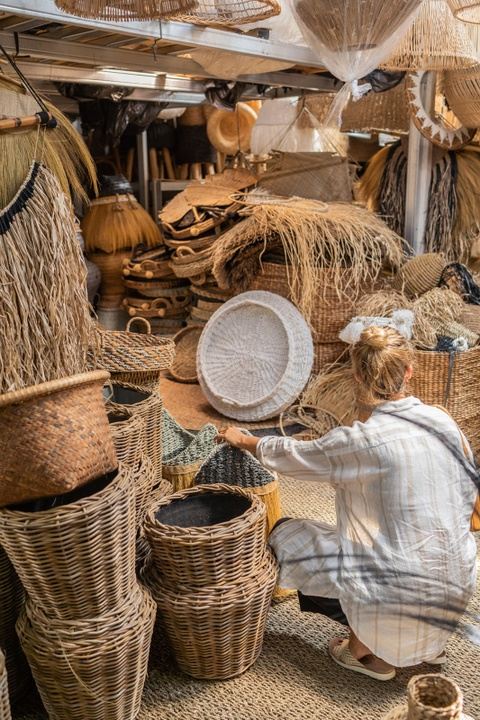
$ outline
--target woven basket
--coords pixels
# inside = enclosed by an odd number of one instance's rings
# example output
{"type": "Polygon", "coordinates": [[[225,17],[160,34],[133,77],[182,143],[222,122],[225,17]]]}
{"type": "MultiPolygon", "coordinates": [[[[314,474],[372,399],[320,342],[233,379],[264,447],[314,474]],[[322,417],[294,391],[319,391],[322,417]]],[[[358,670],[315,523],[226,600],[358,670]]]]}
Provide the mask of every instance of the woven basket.
{"type": "Polygon", "coordinates": [[[255,574],[265,550],[265,530],[266,514],[265,507],[261,500],[241,488],[220,484],[219,485],[199,486],[176,493],[149,510],[145,522],[145,532],[152,549],[152,561],[165,582],[199,587],[234,582],[238,579],[255,574]]]}
{"type": "Polygon", "coordinates": [[[108,372],[98,371],[56,380],[2,395],[0,401],[0,505],[65,493],[116,468],[118,464],[101,393],[102,384],[108,379],[108,372]]]}
{"type": "Polygon", "coordinates": [[[21,649],[15,629],[15,624],[24,602],[25,596],[23,588],[13,567],[3,549],[0,546],[0,649],[5,654],[9,684],[9,693],[12,703],[21,697],[30,679],[28,665],[21,649]]]}
{"type": "Polygon", "coordinates": [[[263,467],[251,453],[240,450],[226,443],[218,446],[202,466],[196,477],[195,485],[209,485],[213,483],[224,483],[232,486],[241,487],[259,496],[266,506],[267,516],[266,530],[268,535],[281,516],[281,504],[279,484],[275,475],[263,467]]]}
{"type": "Polygon", "coordinates": [[[460,323],[466,327],[471,331],[475,333],[480,334],[480,306],[471,304],[465,304],[462,314],[460,318],[460,323]]]}
{"type": "Polygon", "coordinates": [[[120,610],[91,620],[75,621],[61,621],[52,619],[32,603],[28,603],[17,624],[17,628],[21,642],[30,664],[42,700],[51,720],[63,720],[67,717],[76,720],[133,720],[139,712],[156,612],[155,604],[147,591],[138,585],[125,600],[120,610]]]}
{"type": "Polygon", "coordinates": [[[150,372],[136,372],[114,373],[112,375],[112,379],[114,383],[122,385],[123,384],[134,385],[142,389],[145,389],[149,391],[159,392],[159,386],[161,375],[159,372],[152,371],[150,372]]]}
{"type": "Polygon", "coordinates": [[[152,500],[152,495],[156,486],[156,476],[152,462],[148,457],[143,457],[140,463],[133,473],[133,478],[135,489],[136,523],[138,528],[142,526],[146,512],[152,500]]]}
{"type": "Polygon", "coordinates": [[[192,486],[198,470],[204,461],[215,448],[215,438],[218,432],[215,426],[211,424],[204,425],[198,432],[190,432],[181,427],[164,409],[162,422],[163,444],[163,474],[172,484],[175,492],[188,488],[192,486]]]}
{"type": "Polygon", "coordinates": [[[217,680],[234,677],[246,671],[256,660],[261,652],[266,622],[277,575],[276,561],[270,551],[266,551],[258,563],[253,574],[212,587],[198,588],[181,587],[173,588],[165,584],[163,579],[154,568],[148,568],[144,573],[158,606],[160,615],[177,662],[181,670],[195,678],[217,680]]]}
{"type": "Polygon", "coordinates": [[[1,720],[11,720],[10,703],[7,677],[7,673],[4,655],[0,652],[0,716],[1,720]]]}
{"type": "Polygon", "coordinates": [[[471,444],[473,452],[478,455],[480,448],[480,385],[478,381],[478,370],[480,359],[480,346],[463,352],[452,354],[445,352],[430,352],[416,351],[414,363],[414,373],[409,385],[411,393],[427,404],[444,406],[450,413],[463,431],[471,444]]]}
{"type": "Polygon", "coordinates": [[[440,322],[437,326],[438,333],[439,335],[454,339],[461,337],[466,339],[469,348],[475,347],[479,340],[479,334],[472,331],[470,329],[458,322],[452,321],[447,322],[440,322]]]}
{"type": "Polygon", "coordinates": [[[464,70],[449,71],[445,73],[443,90],[449,106],[461,123],[466,127],[471,128],[475,128],[480,126],[480,70],[477,64],[473,68],[464,70]]]}
{"type": "Polygon", "coordinates": [[[451,679],[439,674],[417,675],[409,681],[407,691],[408,704],[396,707],[385,716],[383,720],[473,720],[468,716],[462,713],[463,705],[463,694],[458,685],[451,679]]]}
{"type": "Polygon", "coordinates": [[[95,358],[97,367],[113,373],[133,372],[140,373],[153,371],[158,372],[169,368],[173,362],[175,351],[175,346],[171,339],[158,337],[150,334],[150,324],[142,318],[133,318],[129,321],[126,332],[119,332],[97,331],[99,348],[95,358]],[[147,326],[148,334],[131,332],[129,330],[134,320],[147,326]]]}
{"type": "Polygon", "coordinates": [[[443,255],[435,253],[429,253],[417,256],[409,260],[401,267],[392,284],[393,288],[402,292],[411,297],[416,297],[438,286],[441,276],[446,264],[446,261],[443,255]]]}
{"type": "Polygon", "coordinates": [[[144,418],[137,414],[131,412],[128,407],[109,409],[108,416],[113,439],[118,460],[128,465],[133,468],[137,467],[145,453],[146,427],[144,418]]]}
{"type": "Polygon", "coordinates": [[[67,619],[91,618],[122,606],[132,590],[135,580],[134,548],[136,528],[135,523],[135,491],[131,471],[123,464],[111,480],[108,476],[68,496],[56,499],[57,504],[61,501],[68,503],[50,509],[35,511],[0,509],[0,541],[9,557],[31,601],[38,604],[52,617],[67,619]]]}
{"type": "Polygon", "coordinates": [[[108,410],[120,411],[126,406],[128,411],[143,418],[145,422],[146,431],[145,438],[145,453],[150,459],[154,467],[157,483],[162,479],[162,418],[163,404],[160,394],[156,391],[147,388],[124,383],[114,382],[106,391],[109,398],[106,405],[108,410]]]}
{"type": "Polygon", "coordinates": [[[188,10],[165,15],[167,19],[204,26],[234,27],[247,23],[257,23],[280,13],[280,6],[276,0],[225,0],[221,3],[217,3],[213,0],[198,0],[193,8],[188,10]]]}
{"type": "Polygon", "coordinates": [[[207,399],[216,410],[225,416],[244,421],[261,421],[278,415],[290,405],[303,389],[309,377],[313,361],[313,345],[309,328],[299,311],[288,301],[273,293],[257,291],[241,294],[224,304],[207,323],[199,343],[197,353],[197,365],[199,382],[207,399]],[[258,339],[262,338],[260,349],[258,339]]]}
{"type": "Polygon", "coordinates": [[[349,346],[345,343],[338,341],[339,342],[325,343],[314,343],[314,361],[312,371],[313,374],[319,374],[325,371],[327,367],[338,362],[341,363],[347,361],[349,358],[349,346]]]}
{"type": "Polygon", "coordinates": [[[173,339],[175,344],[176,350],[175,358],[169,372],[170,376],[175,380],[179,382],[190,383],[194,383],[198,382],[196,365],[196,355],[198,344],[203,328],[202,326],[192,325],[185,328],[175,335],[173,339]]]}

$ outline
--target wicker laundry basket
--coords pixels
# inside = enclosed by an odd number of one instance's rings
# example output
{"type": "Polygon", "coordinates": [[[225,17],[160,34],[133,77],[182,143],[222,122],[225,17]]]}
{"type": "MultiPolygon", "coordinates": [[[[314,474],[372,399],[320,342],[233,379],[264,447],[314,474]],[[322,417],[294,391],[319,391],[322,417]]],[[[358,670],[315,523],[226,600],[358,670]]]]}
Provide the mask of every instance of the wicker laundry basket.
{"type": "Polygon", "coordinates": [[[162,418],[163,404],[160,394],[152,389],[115,381],[110,388],[105,388],[105,393],[108,398],[106,405],[108,411],[113,410],[118,412],[126,407],[129,412],[138,415],[144,419],[146,428],[145,443],[145,453],[151,460],[155,470],[157,483],[162,479],[162,418]]]}
{"type": "Polygon", "coordinates": [[[26,660],[20,646],[15,629],[16,621],[25,601],[25,593],[18,577],[4,550],[0,546],[0,650],[5,654],[8,677],[8,685],[9,693],[12,703],[21,697],[31,678],[26,660]]]}
{"type": "Polygon", "coordinates": [[[5,658],[0,650],[0,716],[1,720],[11,720],[10,706],[8,685],[7,672],[5,658]]]}
{"type": "Polygon", "coordinates": [[[55,501],[68,503],[37,511],[0,508],[0,540],[32,602],[38,603],[52,617],[68,619],[90,618],[122,606],[132,590],[135,580],[135,489],[130,468],[122,464],[118,471],[55,501]]]}
{"type": "Polygon", "coordinates": [[[181,670],[195,678],[217,680],[234,677],[246,671],[256,660],[261,652],[266,622],[277,575],[277,565],[272,553],[266,550],[252,575],[211,587],[197,588],[168,586],[154,568],[149,567],[144,572],[144,577],[152,592],[157,603],[160,617],[173,650],[175,658],[181,670]]]}
{"type": "Polygon", "coordinates": [[[163,447],[162,468],[163,474],[172,484],[175,492],[192,487],[197,473],[203,462],[215,448],[215,438],[218,432],[215,426],[211,424],[206,425],[196,432],[190,432],[181,427],[164,408],[162,419],[163,447]]]}
{"type": "Polygon", "coordinates": [[[127,406],[119,408],[110,408],[108,414],[109,421],[118,461],[127,464],[133,468],[137,467],[142,458],[145,454],[146,440],[146,428],[145,419],[141,416],[129,410],[127,406]]]}
{"type": "Polygon", "coordinates": [[[144,527],[146,536],[152,549],[152,562],[165,582],[199,587],[229,582],[254,574],[260,563],[265,549],[265,535],[266,509],[261,500],[244,489],[221,484],[205,486],[199,486],[176,493],[150,508],[147,514],[144,527]]]}
{"type": "Polygon", "coordinates": [[[221,443],[204,463],[198,473],[195,480],[195,485],[209,485],[213,483],[222,483],[243,488],[260,497],[266,507],[267,517],[266,528],[267,536],[281,516],[281,504],[279,483],[276,475],[264,468],[250,452],[242,451],[226,443],[221,443]]]}
{"type": "Polygon", "coordinates": [[[18,502],[65,493],[116,468],[118,464],[102,397],[102,385],[109,376],[105,371],[97,371],[40,384],[0,396],[0,506],[18,502]]]}
{"type": "Polygon", "coordinates": [[[447,409],[463,431],[471,444],[473,452],[478,456],[480,449],[480,384],[478,380],[478,369],[480,361],[480,346],[459,353],[415,351],[414,372],[409,385],[410,391],[425,403],[435,405],[442,405],[447,409]]]}
{"type": "Polygon", "coordinates": [[[138,715],[147,668],[148,658],[156,611],[155,603],[148,592],[137,585],[119,610],[91,619],[79,621],[64,621],[52,619],[32,603],[28,602],[16,625],[21,642],[30,664],[40,695],[51,720],[63,720],[67,717],[76,720],[133,720],[138,715]]]}
{"type": "Polygon", "coordinates": [[[412,677],[408,684],[407,692],[408,704],[397,706],[385,716],[383,720],[473,720],[468,716],[462,713],[463,705],[463,693],[457,684],[452,680],[441,674],[427,674],[412,677]]]}
{"type": "Polygon", "coordinates": [[[199,382],[208,401],[220,414],[243,421],[258,421],[277,416],[294,402],[308,381],[313,363],[313,344],[310,330],[302,316],[292,303],[280,296],[269,292],[255,291],[243,293],[224,304],[209,320],[200,339],[197,351],[197,366],[199,382]]]}

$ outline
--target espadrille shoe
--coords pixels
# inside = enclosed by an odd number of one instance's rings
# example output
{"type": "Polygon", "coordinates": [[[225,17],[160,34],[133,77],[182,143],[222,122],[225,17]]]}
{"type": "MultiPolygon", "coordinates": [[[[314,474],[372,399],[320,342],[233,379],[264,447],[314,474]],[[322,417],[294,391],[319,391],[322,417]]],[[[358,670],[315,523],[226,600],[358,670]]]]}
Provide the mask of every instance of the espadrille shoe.
{"type": "Polygon", "coordinates": [[[353,671],[381,681],[387,681],[395,678],[396,672],[394,668],[386,672],[379,672],[374,670],[365,662],[356,659],[350,651],[348,638],[339,642],[339,638],[335,638],[330,641],[328,649],[331,659],[345,669],[353,671]]]}

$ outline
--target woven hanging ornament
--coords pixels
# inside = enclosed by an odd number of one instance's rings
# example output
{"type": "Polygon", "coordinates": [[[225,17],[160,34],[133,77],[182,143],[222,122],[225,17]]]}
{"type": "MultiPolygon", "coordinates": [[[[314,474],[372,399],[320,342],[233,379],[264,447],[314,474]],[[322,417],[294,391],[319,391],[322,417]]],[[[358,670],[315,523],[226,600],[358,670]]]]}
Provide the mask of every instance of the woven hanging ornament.
{"type": "Polygon", "coordinates": [[[470,24],[480,24],[480,2],[476,2],[473,0],[448,0],[454,15],[459,21],[470,24]]]}
{"type": "Polygon", "coordinates": [[[196,6],[196,0],[67,0],[55,0],[56,6],[64,12],[76,16],[114,22],[124,21],[149,20],[160,19],[167,16],[189,11],[196,6]]]}
{"type": "Polygon", "coordinates": [[[477,63],[477,55],[472,41],[465,27],[455,19],[451,10],[446,0],[424,0],[419,13],[416,19],[391,56],[382,63],[382,67],[389,70],[444,70],[471,67],[477,63]]]}

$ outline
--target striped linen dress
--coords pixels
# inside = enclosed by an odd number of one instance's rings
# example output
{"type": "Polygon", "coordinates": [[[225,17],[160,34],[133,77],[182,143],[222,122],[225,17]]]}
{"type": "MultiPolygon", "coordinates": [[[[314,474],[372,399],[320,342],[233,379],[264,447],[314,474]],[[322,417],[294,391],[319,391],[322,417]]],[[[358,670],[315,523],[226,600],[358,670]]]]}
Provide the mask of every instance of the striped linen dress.
{"type": "Polygon", "coordinates": [[[338,599],[353,631],[374,654],[396,667],[413,665],[436,658],[443,650],[474,592],[476,580],[476,543],[470,531],[470,520],[477,492],[466,465],[471,467],[472,456],[466,459],[463,450],[463,436],[449,415],[412,397],[379,405],[365,423],[356,422],[353,426],[336,428],[319,440],[301,442],[289,438],[267,437],[258,442],[257,457],[266,468],[304,481],[329,482],[336,490],[337,526],[330,526],[318,520],[288,520],[278,526],[270,535],[270,543],[280,563],[279,586],[298,589],[304,594],[338,599]]]}

